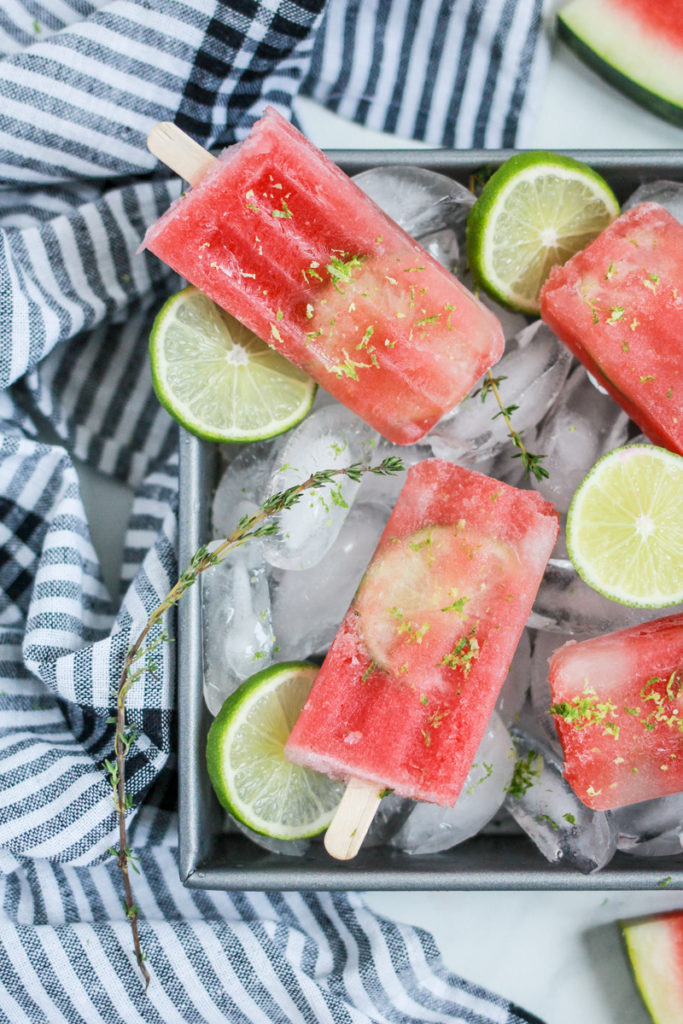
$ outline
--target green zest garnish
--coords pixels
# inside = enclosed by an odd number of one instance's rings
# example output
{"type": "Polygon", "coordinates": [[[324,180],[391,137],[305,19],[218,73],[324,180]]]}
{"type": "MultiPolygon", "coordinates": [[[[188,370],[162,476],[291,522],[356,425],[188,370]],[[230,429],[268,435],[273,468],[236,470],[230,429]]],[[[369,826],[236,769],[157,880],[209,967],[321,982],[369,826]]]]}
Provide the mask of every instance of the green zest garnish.
{"type": "Polygon", "coordinates": [[[543,766],[543,756],[534,750],[529,750],[525,756],[516,759],[512,778],[505,791],[511,796],[520,799],[524,796],[529,788],[534,784],[534,780],[539,777],[543,766]]]}
{"type": "Polygon", "coordinates": [[[478,658],[480,651],[480,646],[474,634],[476,627],[473,627],[469,634],[460,638],[456,643],[452,651],[444,656],[439,664],[453,669],[460,668],[467,675],[471,669],[472,663],[478,658]]]}

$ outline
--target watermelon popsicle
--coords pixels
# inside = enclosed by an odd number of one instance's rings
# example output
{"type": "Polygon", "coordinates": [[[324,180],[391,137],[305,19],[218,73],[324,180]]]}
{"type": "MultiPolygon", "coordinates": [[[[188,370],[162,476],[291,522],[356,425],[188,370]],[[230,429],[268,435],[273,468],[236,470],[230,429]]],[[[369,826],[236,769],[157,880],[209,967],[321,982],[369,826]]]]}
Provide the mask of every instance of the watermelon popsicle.
{"type": "Polygon", "coordinates": [[[373,557],[287,743],[286,754],[293,761],[351,782],[326,839],[327,851],[344,858],[355,854],[384,787],[403,795],[448,806],[455,803],[493,709],[558,534],[558,515],[536,492],[523,491],[443,460],[429,459],[412,467],[373,557]],[[370,809],[370,819],[360,827],[355,815],[365,798],[370,809]],[[345,844],[346,825],[354,843],[345,844]]]}
{"type": "Polygon", "coordinates": [[[541,317],[654,443],[683,455],[683,225],[656,203],[643,203],[622,214],[589,245],[561,267],[554,267],[541,293],[541,317]]]}
{"type": "MultiPolygon", "coordinates": [[[[419,439],[471,390],[476,381],[503,353],[502,327],[492,313],[399,227],[338,168],[275,111],[269,108],[244,141],[227,149],[216,162],[190,141],[188,177],[197,184],[147,231],[143,244],[300,368],[392,442],[406,445],[419,439]]],[[[152,132],[149,147],[164,159],[168,158],[156,148],[152,132]]]]}
{"type": "Polygon", "coordinates": [[[551,710],[565,756],[565,777],[583,803],[596,810],[607,810],[683,791],[683,613],[583,641],[564,644],[550,659],[551,710]]]}

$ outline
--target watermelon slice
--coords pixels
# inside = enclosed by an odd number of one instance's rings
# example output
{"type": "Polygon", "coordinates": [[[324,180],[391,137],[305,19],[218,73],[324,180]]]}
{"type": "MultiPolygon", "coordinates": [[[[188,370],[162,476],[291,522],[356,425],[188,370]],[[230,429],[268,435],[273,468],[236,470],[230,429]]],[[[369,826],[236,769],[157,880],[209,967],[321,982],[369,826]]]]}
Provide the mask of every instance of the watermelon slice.
{"type": "Polygon", "coordinates": [[[683,613],[579,642],[569,642],[557,650],[550,659],[551,710],[564,753],[566,779],[584,804],[596,810],[607,810],[683,791],[683,613]]]}
{"type": "Polygon", "coordinates": [[[622,932],[627,951],[638,987],[655,1024],[680,1024],[683,1019],[683,909],[621,923],[622,932]]]}
{"type": "Polygon", "coordinates": [[[541,317],[653,442],[683,456],[683,226],[657,203],[643,203],[622,214],[589,245],[561,267],[554,267],[541,291],[541,317]]]}
{"type": "Polygon", "coordinates": [[[573,51],[608,82],[656,114],[683,127],[683,13],[680,0],[573,0],[558,14],[558,34],[573,51]]]}

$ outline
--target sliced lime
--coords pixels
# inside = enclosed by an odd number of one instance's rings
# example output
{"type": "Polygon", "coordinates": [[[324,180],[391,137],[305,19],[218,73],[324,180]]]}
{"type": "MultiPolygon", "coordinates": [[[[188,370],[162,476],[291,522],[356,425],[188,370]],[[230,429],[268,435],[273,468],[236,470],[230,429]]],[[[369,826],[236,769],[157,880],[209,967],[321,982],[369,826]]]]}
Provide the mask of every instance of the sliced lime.
{"type": "Polygon", "coordinates": [[[156,318],[150,338],[150,355],[154,388],[159,400],[169,413],[191,432],[205,439],[223,442],[245,442],[265,439],[282,433],[301,421],[310,409],[316,392],[316,384],[305,374],[195,288],[189,286],[167,301],[156,318]]]}
{"type": "Polygon", "coordinates": [[[683,601],[683,457],[652,445],[633,445],[619,448],[602,457],[583,480],[572,499],[567,519],[567,545],[571,560],[586,583],[610,599],[636,607],[662,607],[683,601]]]}
{"type": "Polygon", "coordinates": [[[342,796],[344,787],[327,776],[293,764],[285,759],[284,748],[292,728],[307,698],[318,670],[316,665],[303,662],[284,662],[266,669],[249,678],[225,702],[209,731],[207,743],[207,765],[212,784],[220,802],[233,816],[256,832],[276,839],[289,840],[306,838],[320,833],[327,827],[342,796]]]}
{"type": "Polygon", "coordinates": [[[563,264],[574,254],[587,246],[619,213],[619,204],[608,184],[593,170],[581,162],[549,152],[537,151],[515,155],[504,163],[486,183],[468,218],[467,243],[469,264],[476,281],[493,298],[511,309],[536,314],[539,310],[539,293],[552,267],[563,264]]]}

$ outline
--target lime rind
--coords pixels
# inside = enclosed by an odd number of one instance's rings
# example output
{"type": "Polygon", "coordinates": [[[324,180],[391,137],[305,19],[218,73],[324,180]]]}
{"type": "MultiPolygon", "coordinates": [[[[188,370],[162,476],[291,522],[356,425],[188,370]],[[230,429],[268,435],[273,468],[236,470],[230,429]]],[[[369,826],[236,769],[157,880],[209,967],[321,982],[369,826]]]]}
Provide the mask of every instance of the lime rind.
{"type": "Polygon", "coordinates": [[[517,154],[505,162],[488,180],[470,213],[467,226],[467,249],[470,268],[478,284],[496,301],[517,312],[536,314],[539,310],[538,293],[552,266],[563,263],[593,240],[619,213],[619,204],[614,194],[602,177],[586,165],[569,157],[542,151],[517,154]],[[553,237],[542,238],[545,231],[553,232],[553,237]]]}
{"type": "Polygon", "coordinates": [[[611,600],[633,607],[660,608],[683,603],[683,457],[654,445],[625,445],[604,455],[581,482],[571,502],[567,518],[567,546],[569,557],[584,582],[611,600]]]}
{"type": "Polygon", "coordinates": [[[316,383],[195,288],[190,285],[168,300],[157,315],[150,337],[150,358],[154,390],[162,406],[190,432],[206,440],[224,443],[243,443],[271,438],[289,430],[303,419],[311,409],[317,389],[316,383]]]}
{"type": "Polygon", "coordinates": [[[209,731],[207,742],[207,767],[216,794],[221,804],[237,819],[253,831],[274,839],[287,840],[305,839],[320,834],[329,825],[343,792],[343,785],[327,776],[286,761],[284,746],[318,672],[318,666],[305,662],[284,662],[258,672],[243,683],[225,702],[209,731]]]}

